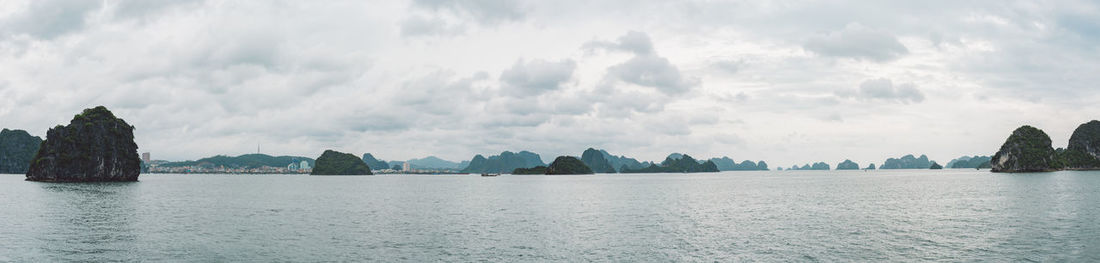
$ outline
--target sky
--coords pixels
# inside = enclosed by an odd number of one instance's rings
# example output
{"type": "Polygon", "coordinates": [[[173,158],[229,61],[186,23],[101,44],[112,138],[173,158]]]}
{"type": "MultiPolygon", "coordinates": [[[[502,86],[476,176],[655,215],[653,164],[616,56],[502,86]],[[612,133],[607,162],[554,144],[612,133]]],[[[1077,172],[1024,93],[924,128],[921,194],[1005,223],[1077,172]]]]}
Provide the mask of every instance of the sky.
{"type": "Polygon", "coordinates": [[[1017,126],[1032,125],[1047,131],[1057,147],[1063,147],[1076,126],[1100,115],[1100,1],[731,1],[570,0],[552,1],[456,0],[371,1],[7,0],[0,2],[0,127],[26,130],[39,136],[86,108],[103,105],[134,126],[140,152],[151,152],[154,159],[191,160],[219,154],[234,155],[259,152],[275,155],[317,156],[327,148],[359,155],[367,151],[384,160],[404,160],[432,155],[454,161],[469,160],[473,155],[528,150],[548,161],[559,155],[578,155],[589,146],[644,160],[659,161],[674,151],[702,158],[727,156],[736,160],[765,160],[774,167],[823,161],[832,165],[848,158],[864,166],[907,154],[924,154],[941,163],[963,155],[992,155],[1017,126]]]}

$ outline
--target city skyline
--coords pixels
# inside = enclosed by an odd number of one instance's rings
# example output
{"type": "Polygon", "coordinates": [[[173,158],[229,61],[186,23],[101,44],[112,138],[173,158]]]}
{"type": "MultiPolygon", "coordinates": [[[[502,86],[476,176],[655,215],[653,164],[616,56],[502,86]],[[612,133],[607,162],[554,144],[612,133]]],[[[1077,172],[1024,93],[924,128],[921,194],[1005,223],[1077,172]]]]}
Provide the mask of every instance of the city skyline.
{"type": "Polygon", "coordinates": [[[507,151],[533,151],[546,159],[561,155],[578,155],[588,146],[647,161],[659,161],[674,152],[705,158],[728,156],[736,160],[762,160],[786,167],[822,161],[833,165],[848,158],[864,166],[908,154],[925,155],[942,163],[964,155],[991,155],[1015,127],[1026,124],[1045,129],[1057,147],[1064,147],[1075,126],[1098,117],[1088,109],[1098,99],[1100,54],[1094,44],[1100,33],[1100,4],[1088,1],[1004,1],[892,3],[862,1],[776,3],[689,1],[419,1],[353,2],[99,1],[7,1],[0,4],[0,124],[44,137],[46,129],[69,121],[75,111],[102,104],[133,125],[139,149],[175,161],[251,153],[260,144],[267,153],[315,158],[326,148],[398,161],[431,156],[457,162],[507,151]]]}

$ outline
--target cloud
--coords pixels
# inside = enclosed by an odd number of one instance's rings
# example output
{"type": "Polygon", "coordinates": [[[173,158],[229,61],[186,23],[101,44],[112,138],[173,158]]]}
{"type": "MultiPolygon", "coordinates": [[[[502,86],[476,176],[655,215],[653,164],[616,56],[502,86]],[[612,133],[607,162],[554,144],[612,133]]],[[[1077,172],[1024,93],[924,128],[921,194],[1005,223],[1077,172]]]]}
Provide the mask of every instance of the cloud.
{"type": "MultiPolygon", "coordinates": [[[[909,103],[919,103],[925,100],[924,94],[919,90],[915,84],[911,83],[904,83],[895,85],[890,79],[881,78],[869,79],[864,81],[859,85],[858,92],[854,94],[862,99],[871,100],[879,100],[890,101],[908,104],[909,103]]],[[[851,96],[853,92],[841,92],[841,97],[851,96]]]]}
{"type": "Polygon", "coordinates": [[[909,53],[908,49],[891,34],[869,28],[857,23],[850,23],[842,30],[824,35],[812,37],[805,42],[804,47],[808,50],[824,56],[852,58],[881,62],[891,61],[909,53]]]}
{"type": "Polygon", "coordinates": [[[0,20],[3,29],[0,29],[0,34],[7,35],[18,35],[25,34],[35,37],[49,39],[81,30],[85,27],[87,17],[91,11],[101,8],[101,1],[63,0],[44,0],[40,1],[30,1],[24,11],[6,19],[0,20]]]}
{"type": "Polygon", "coordinates": [[[494,24],[502,22],[515,21],[523,19],[526,12],[521,3],[523,2],[507,0],[412,0],[413,6],[430,10],[437,12],[445,12],[457,16],[469,18],[482,24],[494,24]]]}
{"type": "Polygon", "coordinates": [[[400,27],[401,35],[406,37],[425,36],[448,36],[462,34],[465,30],[465,28],[459,25],[449,23],[445,20],[438,17],[414,15],[410,15],[401,22],[400,27]]]}
{"type": "Polygon", "coordinates": [[[593,41],[586,43],[582,48],[589,51],[607,50],[624,51],[633,53],[636,55],[655,55],[655,51],[651,40],[647,33],[633,31],[629,31],[625,35],[618,37],[616,42],[602,41],[593,41]]]}
{"type": "Polygon", "coordinates": [[[546,92],[556,90],[571,78],[576,67],[576,62],[569,59],[554,62],[538,59],[527,61],[520,59],[510,68],[502,72],[500,79],[506,92],[512,95],[521,97],[532,95],[537,95],[546,92]]]}
{"type": "Polygon", "coordinates": [[[608,68],[605,78],[605,86],[613,86],[615,81],[620,81],[640,86],[654,88],[666,94],[676,94],[685,92],[700,84],[700,80],[683,76],[678,67],[672,64],[667,58],[658,56],[650,37],[645,33],[634,31],[629,31],[614,42],[602,41],[591,41],[582,46],[582,49],[589,51],[607,50],[618,51],[626,51],[635,55],[626,61],[608,68]]]}
{"type": "Polygon", "coordinates": [[[648,55],[636,56],[620,64],[613,66],[608,69],[608,76],[618,80],[637,85],[642,86],[655,88],[667,94],[674,94],[686,92],[692,88],[699,85],[699,81],[695,79],[688,79],[681,75],[680,71],[676,66],[671,64],[667,58],[648,55]]]}

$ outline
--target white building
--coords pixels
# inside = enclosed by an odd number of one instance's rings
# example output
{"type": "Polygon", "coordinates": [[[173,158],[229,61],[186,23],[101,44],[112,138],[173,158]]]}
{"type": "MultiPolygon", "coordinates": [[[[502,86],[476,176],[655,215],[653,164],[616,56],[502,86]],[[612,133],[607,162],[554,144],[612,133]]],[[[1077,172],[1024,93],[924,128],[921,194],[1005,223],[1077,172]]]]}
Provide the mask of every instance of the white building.
{"type": "Polygon", "coordinates": [[[405,161],[402,165],[402,171],[406,171],[407,172],[412,170],[411,165],[410,163],[406,162],[405,161]]]}
{"type": "Polygon", "coordinates": [[[301,161],[299,167],[301,170],[305,170],[312,169],[307,161],[301,161]]]}

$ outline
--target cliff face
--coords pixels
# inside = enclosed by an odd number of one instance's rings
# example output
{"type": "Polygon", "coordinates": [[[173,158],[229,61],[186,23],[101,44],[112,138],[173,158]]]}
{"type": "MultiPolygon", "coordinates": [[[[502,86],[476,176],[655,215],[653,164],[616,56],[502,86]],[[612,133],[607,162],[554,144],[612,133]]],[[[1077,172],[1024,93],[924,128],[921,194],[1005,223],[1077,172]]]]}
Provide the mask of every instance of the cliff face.
{"type": "Polygon", "coordinates": [[[1073,133],[1070,138],[1067,149],[1059,154],[1061,161],[1066,168],[1075,169],[1100,169],[1100,121],[1093,120],[1079,126],[1073,133]]]}
{"type": "Polygon", "coordinates": [[[507,173],[519,168],[526,168],[538,166],[545,166],[538,154],[526,151],[522,151],[518,153],[514,153],[509,151],[505,151],[498,155],[491,156],[487,158],[480,155],[475,156],[470,162],[468,166],[460,171],[463,173],[507,173]]]}
{"type": "Polygon", "coordinates": [[[371,169],[359,158],[354,155],[345,153],[338,152],[331,150],[326,150],[315,162],[315,166],[310,175],[372,175],[371,169]]]}
{"type": "Polygon", "coordinates": [[[31,161],[34,157],[42,143],[42,139],[36,136],[32,136],[25,131],[3,129],[0,133],[0,174],[25,174],[28,170],[31,161]]]}
{"type": "Polygon", "coordinates": [[[588,148],[582,153],[581,160],[586,165],[591,168],[593,172],[600,173],[616,173],[616,171],[602,153],[592,148],[588,148]]]}
{"type": "Polygon", "coordinates": [[[1055,160],[1055,152],[1051,145],[1051,140],[1047,134],[1041,130],[1030,126],[1025,125],[1015,130],[1008,138],[997,153],[991,159],[992,172],[1035,172],[1052,171],[1058,169],[1055,160]]]}
{"type": "Polygon", "coordinates": [[[26,180],[31,181],[81,182],[122,181],[136,181],[140,173],[141,163],[133,137],[133,127],[121,119],[117,118],[105,107],[100,106],[95,108],[87,109],[77,116],[66,126],[58,126],[49,130],[46,139],[33,160],[26,175],[26,180]]]}
{"type": "Polygon", "coordinates": [[[585,174],[593,174],[593,171],[580,160],[571,156],[559,156],[546,168],[546,174],[551,175],[585,174]]]}

